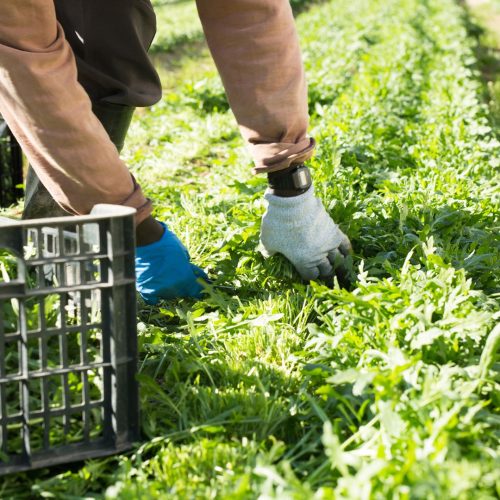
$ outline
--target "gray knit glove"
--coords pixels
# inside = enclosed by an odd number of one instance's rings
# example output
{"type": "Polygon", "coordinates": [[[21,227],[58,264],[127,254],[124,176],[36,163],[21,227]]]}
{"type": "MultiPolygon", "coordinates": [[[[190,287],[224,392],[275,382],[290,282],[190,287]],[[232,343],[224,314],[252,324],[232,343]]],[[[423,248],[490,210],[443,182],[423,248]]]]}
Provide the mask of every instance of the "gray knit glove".
{"type": "Polygon", "coordinates": [[[343,258],[352,252],[350,240],[338,227],[327,213],[321,201],[315,197],[313,187],[310,187],[308,191],[298,196],[292,197],[281,197],[271,194],[268,189],[264,195],[269,205],[262,219],[259,250],[266,258],[278,253],[284,255],[295,267],[304,280],[314,280],[318,278],[328,278],[332,276],[335,268],[342,265],[343,258]]]}

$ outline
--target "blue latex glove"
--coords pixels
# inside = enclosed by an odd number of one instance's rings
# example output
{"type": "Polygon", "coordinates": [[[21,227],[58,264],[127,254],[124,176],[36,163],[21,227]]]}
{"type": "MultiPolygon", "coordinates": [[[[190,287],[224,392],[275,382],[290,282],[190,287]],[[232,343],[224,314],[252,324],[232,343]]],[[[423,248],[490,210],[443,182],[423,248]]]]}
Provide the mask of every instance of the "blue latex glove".
{"type": "Polygon", "coordinates": [[[156,304],[160,298],[169,299],[184,297],[200,298],[203,287],[197,280],[201,278],[208,282],[208,278],[204,271],[190,262],[189,253],[175,234],[171,232],[165,224],[161,223],[165,230],[162,238],[158,241],[148,245],[137,247],[135,263],[136,269],[136,288],[147,304],[156,304]]]}

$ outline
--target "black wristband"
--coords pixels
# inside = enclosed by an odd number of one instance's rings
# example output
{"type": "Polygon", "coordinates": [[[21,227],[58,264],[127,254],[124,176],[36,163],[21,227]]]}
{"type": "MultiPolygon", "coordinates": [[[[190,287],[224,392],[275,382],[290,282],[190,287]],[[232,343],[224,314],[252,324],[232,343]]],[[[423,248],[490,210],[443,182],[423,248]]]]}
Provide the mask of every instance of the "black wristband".
{"type": "Polygon", "coordinates": [[[297,196],[306,192],[312,184],[311,175],[308,168],[302,164],[294,165],[285,169],[275,172],[268,173],[268,182],[271,193],[279,196],[288,197],[297,196]]]}

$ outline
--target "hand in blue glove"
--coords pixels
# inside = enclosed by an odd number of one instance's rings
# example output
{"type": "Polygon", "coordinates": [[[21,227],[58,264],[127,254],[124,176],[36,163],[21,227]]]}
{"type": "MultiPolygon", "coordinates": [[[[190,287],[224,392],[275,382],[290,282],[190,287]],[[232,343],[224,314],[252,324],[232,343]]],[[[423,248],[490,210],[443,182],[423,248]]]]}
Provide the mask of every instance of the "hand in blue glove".
{"type": "Polygon", "coordinates": [[[164,228],[164,233],[160,240],[151,244],[137,247],[135,263],[136,267],[136,288],[146,303],[153,305],[157,303],[160,298],[169,299],[184,297],[200,298],[204,286],[197,280],[201,278],[208,282],[208,278],[204,271],[190,262],[190,257],[187,250],[175,234],[171,232],[164,223],[160,223],[164,228]]]}

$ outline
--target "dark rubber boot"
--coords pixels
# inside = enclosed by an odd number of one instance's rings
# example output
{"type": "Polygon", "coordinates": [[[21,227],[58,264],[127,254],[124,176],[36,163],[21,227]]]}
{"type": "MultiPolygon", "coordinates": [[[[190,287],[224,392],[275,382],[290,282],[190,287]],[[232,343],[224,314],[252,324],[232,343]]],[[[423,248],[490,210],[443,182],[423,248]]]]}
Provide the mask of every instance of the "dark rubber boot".
{"type": "MultiPolygon", "coordinates": [[[[41,182],[32,167],[29,166],[26,180],[25,203],[22,219],[29,219],[68,216],[70,214],[61,208],[55,201],[41,182]]],[[[101,122],[119,152],[122,150],[135,108],[133,107],[103,102],[93,103],[93,112],[101,122]]]]}

